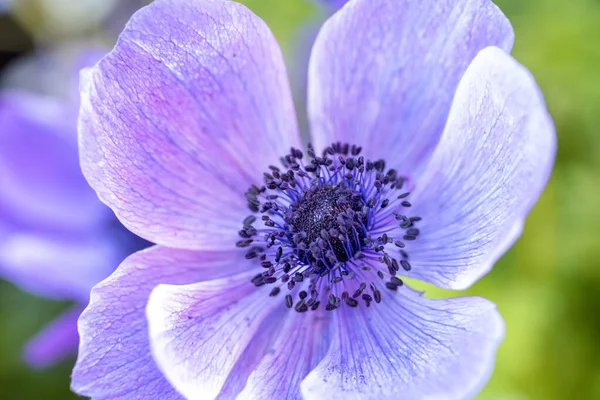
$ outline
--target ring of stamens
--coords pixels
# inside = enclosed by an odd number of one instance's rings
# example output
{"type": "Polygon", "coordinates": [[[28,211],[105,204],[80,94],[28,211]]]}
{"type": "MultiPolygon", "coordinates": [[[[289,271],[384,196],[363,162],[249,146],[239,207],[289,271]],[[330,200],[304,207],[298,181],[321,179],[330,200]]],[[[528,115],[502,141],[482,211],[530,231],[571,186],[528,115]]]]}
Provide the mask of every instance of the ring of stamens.
{"type": "Polygon", "coordinates": [[[276,296],[286,289],[285,305],[299,312],[318,309],[321,303],[325,303],[325,309],[329,311],[339,308],[342,303],[356,308],[361,300],[368,306],[381,302],[380,286],[394,291],[404,283],[396,275],[401,268],[408,272],[411,268],[406,243],[416,239],[420,231],[414,226],[421,218],[404,215],[411,205],[407,199],[410,194],[403,189],[407,180],[392,169],[386,170],[384,160],[372,162],[360,157],[361,147],[336,143],[326,149],[321,157],[317,156],[310,144],[307,151],[309,163],[305,164],[303,151],[292,148],[290,153],[280,159],[284,168],[269,166],[270,171],[265,173],[263,186],[253,186],[245,193],[248,206],[253,213],[244,220],[237,247],[247,248],[245,257],[250,260],[257,259],[264,271],[255,275],[251,282],[256,286],[273,285],[270,296],[276,296]]]}

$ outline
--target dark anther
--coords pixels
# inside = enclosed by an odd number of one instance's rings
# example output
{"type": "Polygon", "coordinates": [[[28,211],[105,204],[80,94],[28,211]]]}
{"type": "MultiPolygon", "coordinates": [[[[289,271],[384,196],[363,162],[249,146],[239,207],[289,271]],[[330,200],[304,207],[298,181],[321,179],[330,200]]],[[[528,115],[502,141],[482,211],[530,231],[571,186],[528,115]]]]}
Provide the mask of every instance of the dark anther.
{"type": "Polygon", "coordinates": [[[305,304],[303,300],[300,300],[294,307],[297,312],[304,312],[308,310],[308,308],[306,304],[305,304]]]}
{"type": "Polygon", "coordinates": [[[374,298],[376,303],[380,303],[381,301],[381,293],[378,289],[374,288],[373,287],[373,292],[374,298]]]}
{"type": "Polygon", "coordinates": [[[358,298],[366,288],[366,283],[362,282],[359,287],[354,293],[352,297],[354,298],[358,298]]]}
{"type": "Polygon", "coordinates": [[[410,271],[412,267],[411,268],[411,264],[406,260],[404,259],[400,261],[401,266],[402,266],[405,271],[410,271]]]}
{"type": "Polygon", "coordinates": [[[399,278],[395,276],[394,276],[390,279],[390,283],[391,282],[398,286],[402,286],[403,285],[403,281],[399,278]]]}
{"type": "Polygon", "coordinates": [[[350,297],[345,300],[346,304],[351,307],[357,307],[358,305],[358,303],[354,298],[350,297]]]}
{"type": "Polygon", "coordinates": [[[253,239],[248,239],[244,240],[241,240],[237,242],[236,241],[236,246],[241,248],[246,247],[248,247],[253,241],[253,239]]]}

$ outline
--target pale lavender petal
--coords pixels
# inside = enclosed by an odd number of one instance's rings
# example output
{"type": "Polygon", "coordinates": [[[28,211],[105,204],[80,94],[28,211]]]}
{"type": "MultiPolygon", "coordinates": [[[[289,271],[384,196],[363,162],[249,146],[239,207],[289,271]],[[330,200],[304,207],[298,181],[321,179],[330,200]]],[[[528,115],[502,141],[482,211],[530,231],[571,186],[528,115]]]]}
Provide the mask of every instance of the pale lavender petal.
{"type": "Polygon", "coordinates": [[[56,228],[76,230],[86,230],[98,226],[111,214],[109,209],[99,202],[95,193],[88,185],[82,174],[78,163],[75,112],[66,104],[47,98],[23,92],[12,91],[0,93],[0,208],[7,217],[23,226],[35,228],[56,228]]]}
{"type": "Polygon", "coordinates": [[[496,350],[504,334],[504,324],[493,303],[479,298],[428,299],[403,286],[395,295],[389,291],[385,291],[382,303],[368,308],[362,305],[355,309],[343,308],[335,311],[337,331],[333,332],[330,350],[323,360],[307,377],[301,385],[304,400],[409,400],[432,399],[463,399],[472,397],[486,382],[492,372],[496,350]]]}
{"type": "Polygon", "coordinates": [[[453,96],[461,76],[478,51],[487,46],[496,45],[508,51],[512,46],[513,32],[509,22],[497,7],[489,0],[353,0],[332,16],[322,29],[316,41],[310,61],[308,105],[313,137],[318,150],[336,140],[362,146],[366,157],[374,159],[384,158],[389,165],[405,175],[415,175],[422,167],[435,147],[444,128],[453,96]]]}
{"type": "Polygon", "coordinates": [[[77,329],[77,320],[84,307],[78,305],[69,310],[48,325],[33,338],[29,340],[25,347],[24,356],[26,363],[32,367],[37,368],[42,368],[50,366],[67,357],[76,355],[79,339],[77,329]]]}
{"type": "Polygon", "coordinates": [[[252,337],[245,349],[231,370],[221,390],[215,400],[223,400],[234,399],[239,400],[238,395],[244,388],[248,379],[260,361],[271,349],[271,344],[274,338],[280,330],[281,320],[283,319],[281,313],[273,313],[263,322],[257,334],[252,337]]]}
{"type": "Polygon", "coordinates": [[[452,106],[447,126],[425,174],[417,183],[410,215],[418,215],[424,219],[418,223],[421,234],[408,247],[413,266],[409,276],[427,281],[444,288],[463,289],[469,286],[490,269],[494,263],[519,236],[526,216],[545,186],[551,172],[556,148],[554,127],[536,83],[528,71],[500,49],[492,47],[484,50],[478,55],[462,79],[452,106]]]}
{"type": "Polygon", "coordinates": [[[183,284],[226,276],[237,273],[246,265],[229,252],[201,252],[178,250],[157,246],[134,254],[127,258],[109,278],[99,284],[92,290],[90,303],[79,320],[80,345],[78,359],[72,375],[72,388],[76,393],[98,399],[141,399],[154,398],[164,400],[181,398],[172,388],[157,368],[150,352],[147,323],[144,312],[151,290],[160,283],[183,284]]]}
{"type": "Polygon", "coordinates": [[[282,55],[268,27],[241,4],[233,2],[201,0],[192,3],[170,0],[156,1],[136,13],[121,36],[115,49],[94,67],[83,74],[80,122],[82,168],[89,182],[125,225],[136,234],[159,244],[194,249],[230,248],[236,237],[240,222],[248,213],[244,193],[251,183],[260,183],[263,171],[300,142],[282,55]]]}
{"type": "Polygon", "coordinates": [[[159,285],[151,294],[147,309],[147,314],[152,352],[160,368],[171,383],[186,399],[214,399],[222,390],[230,374],[238,362],[244,362],[241,358],[255,335],[265,331],[263,323],[276,307],[283,308],[283,303],[268,296],[270,288],[258,289],[249,282],[256,271],[251,271],[233,277],[181,286],[169,285],[159,285]]]}
{"type": "Polygon", "coordinates": [[[277,331],[276,337],[270,342],[268,351],[249,377],[243,391],[237,396],[236,400],[273,399],[301,399],[300,384],[305,377],[320,362],[327,352],[332,339],[329,318],[322,306],[318,311],[299,313],[293,310],[287,310],[282,317],[283,321],[277,331]]]}

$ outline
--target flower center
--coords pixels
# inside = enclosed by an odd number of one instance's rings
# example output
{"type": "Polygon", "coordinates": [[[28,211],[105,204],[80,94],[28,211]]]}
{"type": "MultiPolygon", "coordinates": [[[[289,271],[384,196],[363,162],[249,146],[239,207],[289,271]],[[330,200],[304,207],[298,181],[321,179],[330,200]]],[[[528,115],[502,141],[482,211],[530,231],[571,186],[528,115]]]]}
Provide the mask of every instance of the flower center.
{"type": "Polygon", "coordinates": [[[329,259],[341,262],[349,261],[364,243],[366,231],[364,224],[366,220],[362,212],[362,204],[360,194],[338,183],[334,185],[330,184],[319,186],[314,186],[302,193],[300,199],[295,203],[291,205],[287,221],[291,232],[296,232],[296,236],[292,233],[291,238],[294,243],[307,248],[311,263],[316,264],[320,267],[326,267],[325,263],[321,260],[323,252],[328,253],[329,259]]]}
{"type": "Polygon", "coordinates": [[[385,170],[385,161],[370,162],[360,155],[361,148],[337,143],[326,149],[322,157],[318,157],[310,145],[308,149],[309,163],[303,163],[304,155],[300,150],[294,149],[282,159],[283,169],[273,166],[264,175],[265,186],[252,186],[246,194],[249,208],[254,214],[245,219],[239,234],[242,238],[236,245],[248,249],[245,257],[250,260],[258,259],[265,271],[256,275],[251,281],[255,286],[274,285],[269,295],[276,296],[283,290],[289,291],[285,296],[286,306],[300,312],[315,310],[325,301],[327,310],[334,310],[344,304],[356,308],[361,300],[368,306],[381,301],[380,286],[394,291],[404,283],[396,275],[401,268],[408,272],[411,268],[405,242],[415,240],[420,233],[414,226],[421,218],[405,216],[405,212],[412,206],[406,199],[410,194],[403,189],[407,178],[398,176],[394,169],[385,170]],[[256,221],[259,214],[262,223],[256,221]]]}

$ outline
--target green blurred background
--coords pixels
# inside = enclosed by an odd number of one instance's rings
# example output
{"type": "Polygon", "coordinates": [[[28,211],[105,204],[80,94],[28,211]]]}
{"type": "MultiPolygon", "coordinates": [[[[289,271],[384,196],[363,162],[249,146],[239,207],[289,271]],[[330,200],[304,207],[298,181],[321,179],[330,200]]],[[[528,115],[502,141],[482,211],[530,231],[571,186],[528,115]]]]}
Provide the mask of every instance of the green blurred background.
{"type": "MultiPolygon", "coordinates": [[[[506,337],[499,350],[495,372],[488,385],[477,398],[482,400],[575,399],[600,399],[600,90],[600,0],[496,0],[511,21],[517,34],[513,55],[532,71],[543,91],[558,132],[558,156],[551,181],[528,219],[523,236],[489,274],[465,293],[483,296],[496,302],[506,322],[506,337]]],[[[0,281],[0,399],[76,399],[69,391],[69,376],[73,359],[50,369],[31,371],[21,361],[21,347],[24,341],[69,305],[36,298],[20,291],[9,283],[0,281]]],[[[68,39],[101,35],[105,40],[112,41],[110,33],[100,32],[100,24],[70,27],[61,22],[56,30],[39,7],[40,0],[17,0],[17,6],[11,14],[0,17],[0,68],[15,57],[32,50],[35,45],[55,45],[68,39]]],[[[247,0],[246,4],[267,21],[282,45],[289,63],[293,63],[299,32],[306,22],[322,20],[323,15],[313,4],[302,0],[247,0]]],[[[445,292],[419,283],[429,296],[441,297],[465,294],[445,292]]]]}

